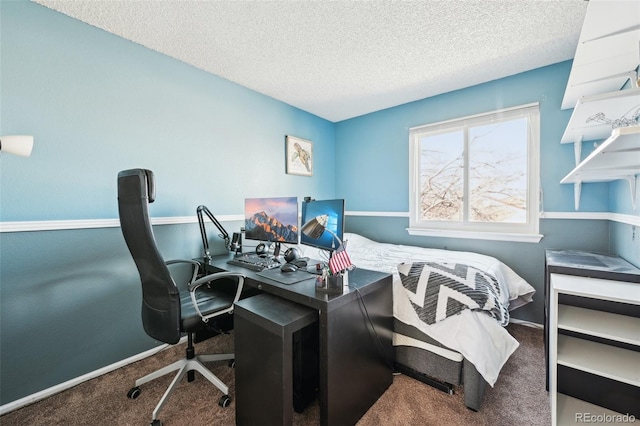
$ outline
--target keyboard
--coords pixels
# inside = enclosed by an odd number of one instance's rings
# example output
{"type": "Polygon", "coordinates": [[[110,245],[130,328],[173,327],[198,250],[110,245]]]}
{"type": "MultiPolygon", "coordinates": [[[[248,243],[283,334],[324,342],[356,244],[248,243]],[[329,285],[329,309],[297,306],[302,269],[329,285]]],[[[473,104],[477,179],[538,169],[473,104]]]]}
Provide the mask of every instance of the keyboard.
{"type": "Polygon", "coordinates": [[[262,257],[255,254],[246,254],[227,261],[227,263],[233,265],[238,266],[249,269],[255,271],[262,271],[266,269],[270,269],[279,268],[282,264],[274,258],[262,257]]]}

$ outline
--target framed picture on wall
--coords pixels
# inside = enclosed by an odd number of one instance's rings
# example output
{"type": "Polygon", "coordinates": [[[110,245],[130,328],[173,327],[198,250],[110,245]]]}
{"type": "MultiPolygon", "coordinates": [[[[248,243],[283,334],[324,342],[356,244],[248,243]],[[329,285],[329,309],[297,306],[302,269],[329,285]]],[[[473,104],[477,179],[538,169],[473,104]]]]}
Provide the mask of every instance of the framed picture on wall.
{"type": "Polygon", "coordinates": [[[313,176],[313,142],[296,137],[287,135],[286,138],[286,173],[290,174],[306,176],[313,176]]]}

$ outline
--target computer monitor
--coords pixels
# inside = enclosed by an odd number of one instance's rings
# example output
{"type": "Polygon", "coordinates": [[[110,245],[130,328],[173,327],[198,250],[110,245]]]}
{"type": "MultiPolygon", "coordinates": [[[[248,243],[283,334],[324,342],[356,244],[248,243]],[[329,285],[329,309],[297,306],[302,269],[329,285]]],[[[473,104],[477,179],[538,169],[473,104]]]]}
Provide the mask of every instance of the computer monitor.
{"type": "Polygon", "coordinates": [[[344,207],[345,203],[344,199],[336,199],[334,200],[315,200],[302,203],[301,230],[300,235],[302,244],[316,247],[327,250],[333,251],[337,249],[343,240],[344,224],[344,207]]]}
{"type": "Polygon", "coordinates": [[[298,244],[298,201],[297,197],[275,197],[273,198],[249,198],[245,199],[245,238],[248,239],[271,243],[271,242],[282,243],[298,244]]]}

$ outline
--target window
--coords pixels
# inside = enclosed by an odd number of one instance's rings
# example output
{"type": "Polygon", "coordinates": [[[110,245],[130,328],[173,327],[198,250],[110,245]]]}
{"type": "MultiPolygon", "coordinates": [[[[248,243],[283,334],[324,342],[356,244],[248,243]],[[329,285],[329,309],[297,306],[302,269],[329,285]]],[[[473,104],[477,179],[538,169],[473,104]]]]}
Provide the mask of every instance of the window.
{"type": "Polygon", "coordinates": [[[539,241],[541,237],[538,233],[539,143],[539,108],[537,103],[524,106],[412,128],[409,135],[410,151],[410,234],[420,235],[525,241],[539,241]]]}

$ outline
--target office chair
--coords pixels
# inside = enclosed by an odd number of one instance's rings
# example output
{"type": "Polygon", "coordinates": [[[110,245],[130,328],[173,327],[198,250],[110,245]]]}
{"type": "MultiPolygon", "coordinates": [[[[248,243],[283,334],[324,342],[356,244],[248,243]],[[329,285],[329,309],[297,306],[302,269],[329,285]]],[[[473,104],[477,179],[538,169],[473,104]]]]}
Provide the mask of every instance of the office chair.
{"type": "Polygon", "coordinates": [[[241,274],[224,272],[198,277],[200,263],[189,260],[174,260],[165,262],[157,249],[148,211],[148,204],[154,201],[154,177],[151,171],[142,169],[122,170],[118,175],[118,200],[120,223],[124,238],[137,267],[142,285],[142,322],[145,331],[150,337],[169,344],[177,344],[183,333],[187,334],[186,358],[136,380],[135,385],[128,393],[128,398],[135,399],[140,395],[140,385],[175,371],[179,371],[153,412],[151,425],[159,426],[158,413],[183,376],[187,373],[189,382],[194,380],[196,370],[224,393],[218,404],[224,408],[231,403],[227,386],[204,366],[203,362],[227,360],[232,367],[234,354],[196,355],[193,344],[194,333],[207,327],[217,317],[230,314],[242,291],[244,278],[241,274]],[[168,265],[173,265],[179,263],[185,263],[193,265],[193,274],[186,290],[180,290],[170,273],[168,265]],[[220,280],[228,288],[230,280],[235,286],[235,293],[214,288],[214,282],[220,280]]]}

